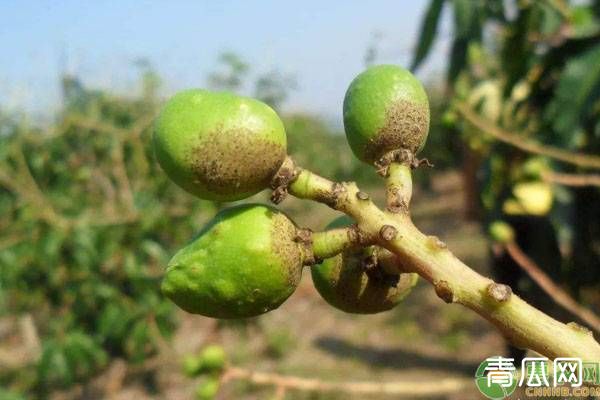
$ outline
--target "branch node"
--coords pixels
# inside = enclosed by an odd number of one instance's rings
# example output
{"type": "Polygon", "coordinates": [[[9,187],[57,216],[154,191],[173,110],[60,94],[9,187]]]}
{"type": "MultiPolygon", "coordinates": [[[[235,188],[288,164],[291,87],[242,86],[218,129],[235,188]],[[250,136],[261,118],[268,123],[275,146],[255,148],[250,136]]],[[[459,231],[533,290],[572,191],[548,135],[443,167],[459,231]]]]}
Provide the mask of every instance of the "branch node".
{"type": "Polygon", "coordinates": [[[376,173],[383,177],[389,176],[388,175],[389,165],[391,164],[393,160],[389,156],[390,152],[373,163],[376,169],[376,173]]]}
{"type": "Polygon", "coordinates": [[[370,197],[369,197],[368,193],[362,191],[358,191],[356,194],[356,197],[360,200],[369,200],[370,197]]]}
{"type": "Polygon", "coordinates": [[[377,257],[373,254],[363,258],[361,261],[361,268],[368,273],[369,271],[373,271],[377,268],[378,262],[377,257]]]}
{"type": "Polygon", "coordinates": [[[427,243],[429,247],[435,250],[440,250],[445,249],[447,248],[447,244],[434,235],[430,235],[427,239],[427,243]]]}
{"type": "Polygon", "coordinates": [[[337,182],[333,182],[331,188],[331,192],[323,199],[325,203],[332,208],[336,209],[341,198],[342,194],[346,192],[345,186],[341,183],[337,182]]]}
{"type": "Polygon", "coordinates": [[[390,241],[394,239],[397,235],[397,230],[394,226],[388,225],[383,225],[379,232],[379,235],[382,240],[386,241],[390,241]]]}
{"type": "Polygon", "coordinates": [[[566,324],[568,326],[572,329],[576,331],[584,334],[589,336],[593,336],[593,334],[591,330],[586,327],[579,324],[575,322],[570,322],[566,324]]]}
{"type": "Polygon", "coordinates": [[[394,162],[409,166],[412,168],[416,168],[420,165],[420,161],[416,158],[414,154],[410,149],[400,148],[389,152],[384,155],[378,160],[373,163],[376,168],[376,172],[383,177],[388,177],[389,168],[390,164],[394,162]]]}
{"type": "Polygon", "coordinates": [[[512,289],[508,285],[496,283],[497,282],[493,282],[487,286],[487,293],[491,298],[497,302],[502,303],[507,302],[510,298],[512,294],[512,289]]]}
{"type": "Polygon", "coordinates": [[[271,189],[273,189],[270,200],[275,204],[281,203],[286,197],[288,193],[288,188],[291,182],[295,180],[301,170],[296,167],[294,161],[288,156],[284,161],[280,168],[271,180],[270,185],[271,189]]]}
{"type": "Polygon", "coordinates": [[[368,244],[369,241],[366,234],[362,231],[358,225],[359,224],[354,224],[349,226],[347,230],[348,234],[348,239],[351,243],[355,243],[358,245],[368,244]]]}
{"type": "Polygon", "coordinates": [[[303,246],[304,250],[304,265],[314,265],[317,261],[314,255],[314,252],[312,246],[313,242],[312,237],[313,231],[307,228],[300,228],[296,230],[296,235],[294,241],[298,243],[303,246]]]}
{"type": "Polygon", "coordinates": [[[448,282],[444,280],[434,281],[435,294],[445,302],[449,304],[454,302],[455,300],[454,294],[448,282]]]}
{"type": "Polygon", "coordinates": [[[388,211],[394,214],[403,213],[408,211],[408,206],[401,198],[399,189],[395,188],[389,189],[388,195],[389,203],[386,208],[388,211]]]}
{"type": "Polygon", "coordinates": [[[301,228],[296,231],[296,235],[295,240],[298,243],[304,244],[308,244],[312,243],[312,230],[308,228],[301,228]]]}

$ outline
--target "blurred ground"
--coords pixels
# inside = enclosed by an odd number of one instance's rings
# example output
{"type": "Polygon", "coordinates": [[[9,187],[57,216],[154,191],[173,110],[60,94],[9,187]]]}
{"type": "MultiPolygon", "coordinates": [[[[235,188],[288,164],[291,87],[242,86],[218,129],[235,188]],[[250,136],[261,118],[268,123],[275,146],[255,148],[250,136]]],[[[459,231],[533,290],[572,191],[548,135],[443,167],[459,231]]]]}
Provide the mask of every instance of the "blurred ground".
{"type": "MultiPolygon", "coordinates": [[[[56,396],[56,399],[105,397],[117,399],[190,399],[199,381],[186,378],[181,373],[180,363],[184,355],[194,353],[207,343],[217,342],[222,343],[234,365],[254,370],[280,373],[333,381],[358,381],[391,382],[398,381],[433,382],[442,377],[471,378],[481,360],[503,351],[503,339],[481,318],[457,305],[447,305],[438,299],[428,284],[421,281],[405,302],[390,312],[371,316],[349,315],[333,309],[322,300],[312,286],[309,273],[305,273],[299,290],[278,310],[251,321],[220,322],[181,312],[181,324],[172,344],[175,351],[166,349],[163,356],[132,371],[117,362],[85,389],[81,388],[56,396]]],[[[478,225],[462,218],[462,193],[458,173],[440,173],[433,179],[430,192],[416,191],[413,202],[413,216],[417,224],[425,233],[437,235],[463,260],[476,269],[486,274],[487,254],[486,243],[478,225]]],[[[319,228],[327,224],[334,213],[323,206],[315,206],[306,214],[307,203],[287,198],[284,208],[296,217],[300,224],[319,228]]],[[[274,393],[272,388],[255,388],[243,382],[232,382],[222,387],[218,399],[269,399],[274,393]]],[[[328,394],[288,392],[285,399],[356,399],[365,397],[342,394],[328,394]]],[[[438,398],[475,399],[481,396],[474,385],[462,393],[450,395],[441,392],[438,398]]],[[[383,192],[371,192],[377,201],[383,200],[383,192]]]]}

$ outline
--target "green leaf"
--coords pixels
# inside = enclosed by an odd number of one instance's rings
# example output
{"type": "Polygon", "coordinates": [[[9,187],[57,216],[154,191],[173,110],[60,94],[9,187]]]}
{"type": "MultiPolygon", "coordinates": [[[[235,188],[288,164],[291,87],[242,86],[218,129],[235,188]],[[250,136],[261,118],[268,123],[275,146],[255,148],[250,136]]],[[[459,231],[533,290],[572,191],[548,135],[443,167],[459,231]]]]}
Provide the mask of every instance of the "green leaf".
{"type": "Polygon", "coordinates": [[[563,22],[563,18],[557,9],[543,2],[537,2],[534,7],[534,17],[532,23],[535,27],[532,28],[531,31],[538,30],[543,36],[549,36],[557,33],[561,27],[563,22]]]}
{"type": "Polygon", "coordinates": [[[448,73],[448,80],[453,83],[464,68],[466,64],[468,45],[468,40],[458,38],[453,41],[451,50],[450,63],[448,73]]]}
{"type": "Polygon", "coordinates": [[[474,20],[477,16],[477,8],[471,0],[453,0],[454,8],[454,12],[455,30],[454,34],[456,38],[465,38],[471,35],[474,20]]]}
{"type": "Polygon", "coordinates": [[[125,308],[120,306],[115,303],[110,303],[103,309],[98,318],[97,323],[97,334],[103,339],[117,342],[127,335],[131,320],[131,316],[125,308]]]}
{"type": "Polygon", "coordinates": [[[415,53],[413,61],[411,65],[411,71],[417,69],[427,56],[431,48],[436,35],[442,9],[443,9],[444,0],[432,0],[429,5],[424,18],[419,37],[419,43],[415,53]]]}
{"type": "Polygon", "coordinates": [[[0,399],[5,400],[26,400],[26,397],[16,392],[5,389],[0,387],[0,399]]]}
{"type": "Polygon", "coordinates": [[[73,373],[70,368],[64,350],[56,341],[51,340],[45,343],[42,354],[37,366],[38,370],[38,375],[40,383],[44,386],[63,385],[69,385],[73,383],[73,373]]]}
{"type": "Polygon", "coordinates": [[[548,107],[546,117],[551,120],[553,128],[558,132],[565,135],[575,131],[581,125],[583,117],[587,114],[589,107],[598,95],[598,88],[600,85],[600,44],[583,53],[568,62],[558,82],[555,92],[555,97],[548,107]]]}
{"type": "Polygon", "coordinates": [[[572,38],[583,38],[595,35],[600,31],[600,21],[596,18],[592,9],[586,6],[576,6],[571,9],[571,18],[570,22],[573,29],[572,38]]]}
{"type": "Polygon", "coordinates": [[[144,320],[140,320],[134,324],[128,336],[125,341],[125,350],[130,359],[134,361],[142,361],[153,349],[150,332],[148,328],[148,323],[144,320]]]}
{"type": "Polygon", "coordinates": [[[467,65],[467,60],[468,48],[471,43],[481,40],[482,32],[482,22],[483,10],[482,6],[483,2],[474,2],[470,0],[453,0],[454,24],[454,40],[452,45],[450,62],[448,72],[448,80],[453,83],[461,72],[467,65]]]}
{"type": "Polygon", "coordinates": [[[74,332],[69,335],[65,344],[65,352],[72,374],[78,379],[89,377],[107,364],[108,358],[106,353],[93,338],[88,335],[81,332],[74,332]]]}

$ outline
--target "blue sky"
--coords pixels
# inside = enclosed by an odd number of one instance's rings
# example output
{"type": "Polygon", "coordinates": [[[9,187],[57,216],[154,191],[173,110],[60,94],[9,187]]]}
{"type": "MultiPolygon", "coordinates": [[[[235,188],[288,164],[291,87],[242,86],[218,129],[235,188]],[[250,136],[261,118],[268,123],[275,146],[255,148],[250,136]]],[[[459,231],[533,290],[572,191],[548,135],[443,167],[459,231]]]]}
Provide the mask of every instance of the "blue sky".
{"type": "MultiPolygon", "coordinates": [[[[48,114],[57,109],[59,102],[58,79],[61,69],[66,68],[80,76],[90,86],[114,89],[125,94],[136,89],[136,72],[132,62],[139,57],[147,58],[164,80],[163,94],[168,95],[179,89],[205,86],[206,75],[214,69],[219,53],[225,50],[235,51],[251,65],[255,73],[275,68],[296,76],[299,86],[286,105],[287,110],[313,112],[335,119],[340,117],[343,94],[350,80],[365,67],[363,63],[365,51],[375,32],[380,33],[378,62],[390,62],[407,66],[418,32],[421,18],[428,1],[373,0],[369,1],[328,1],[306,0],[294,2],[269,0],[175,1],[149,1],[1,0],[0,48],[3,52],[0,67],[0,107],[25,109],[36,114],[48,114]]],[[[434,54],[420,73],[421,77],[429,80],[442,70],[449,43],[442,39],[437,45],[434,54]]]]}

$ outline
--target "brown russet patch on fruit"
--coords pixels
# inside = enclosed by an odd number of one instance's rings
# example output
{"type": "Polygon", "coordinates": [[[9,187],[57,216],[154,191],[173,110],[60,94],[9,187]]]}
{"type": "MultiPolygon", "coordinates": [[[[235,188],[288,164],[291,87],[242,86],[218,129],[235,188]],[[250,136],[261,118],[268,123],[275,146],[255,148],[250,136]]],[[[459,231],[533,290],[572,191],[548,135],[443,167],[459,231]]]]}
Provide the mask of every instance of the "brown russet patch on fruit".
{"type": "Polygon", "coordinates": [[[304,244],[298,241],[298,229],[288,218],[284,213],[274,213],[273,216],[271,236],[272,250],[278,257],[283,265],[287,268],[288,276],[288,282],[291,287],[296,287],[300,281],[302,268],[302,252],[301,248],[304,244]]]}
{"type": "Polygon", "coordinates": [[[264,139],[251,130],[241,128],[234,131],[226,131],[218,130],[202,139],[199,145],[190,149],[189,158],[196,182],[208,188],[213,192],[220,195],[226,195],[249,192],[255,192],[257,188],[268,187],[271,179],[275,175],[285,158],[286,154],[286,147],[264,139]]]}
{"type": "Polygon", "coordinates": [[[366,146],[365,151],[365,155],[368,160],[372,162],[378,161],[382,156],[391,151],[401,149],[405,149],[410,150],[413,154],[417,152],[421,146],[428,132],[430,115],[427,105],[419,105],[405,100],[401,100],[396,102],[387,110],[385,124],[369,142],[366,146]]]}

